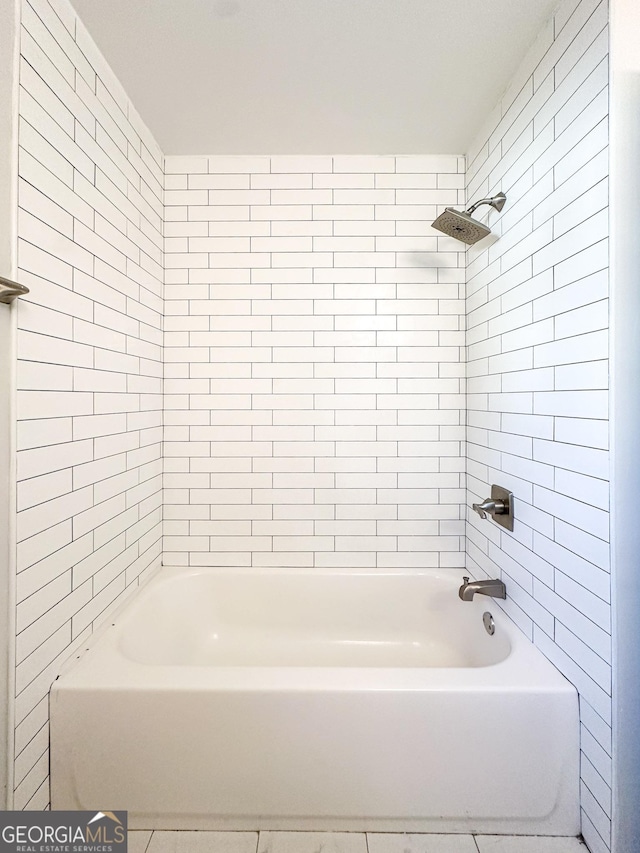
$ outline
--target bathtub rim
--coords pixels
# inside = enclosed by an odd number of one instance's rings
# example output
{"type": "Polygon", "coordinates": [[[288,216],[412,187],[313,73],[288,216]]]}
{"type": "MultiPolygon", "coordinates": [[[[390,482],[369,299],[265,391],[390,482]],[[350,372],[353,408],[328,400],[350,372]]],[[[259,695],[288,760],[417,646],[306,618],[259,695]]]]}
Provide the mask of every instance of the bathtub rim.
{"type": "Polygon", "coordinates": [[[498,662],[476,667],[426,667],[254,666],[142,663],[126,656],[120,648],[119,639],[129,620],[135,616],[135,606],[150,589],[173,579],[206,574],[319,576],[410,576],[443,578],[450,582],[454,596],[466,570],[431,568],[420,569],[396,568],[392,569],[268,567],[188,567],[165,565],[159,567],[138,587],[64,664],[51,691],[63,688],[110,690],[161,690],[354,691],[400,690],[421,692],[435,690],[472,691],[514,690],[521,692],[575,693],[575,688],[509,618],[496,601],[483,596],[468,604],[476,609],[479,619],[484,610],[491,608],[497,627],[506,633],[511,649],[506,658],[498,662]]]}

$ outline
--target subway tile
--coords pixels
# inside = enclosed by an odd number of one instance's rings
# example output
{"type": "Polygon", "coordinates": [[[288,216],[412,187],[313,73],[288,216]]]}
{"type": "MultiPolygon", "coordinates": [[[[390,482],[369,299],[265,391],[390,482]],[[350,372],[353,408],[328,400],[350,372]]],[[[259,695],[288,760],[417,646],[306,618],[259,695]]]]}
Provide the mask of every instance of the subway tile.
{"type": "MultiPolygon", "coordinates": [[[[71,188],[73,183],[73,165],[54,146],[47,138],[36,131],[25,119],[21,118],[19,124],[19,137],[21,149],[25,151],[43,167],[57,175],[64,184],[71,188]]],[[[54,124],[54,128],[42,127],[43,134],[52,131],[52,137],[60,133],[54,124]]]]}
{"type": "Polygon", "coordinates": [[[347,155],[333,157],[333,172],[338,173],[344,172],[351,173],[357,173],[361,172],[370,173],[387,173],[394,172],[396,168],[396,161],[395,157],[385,156],[371,156],[347,155]]]}
{"type": "Polygon", "coordinates": [[[555,369],[555,386],[557,390],[565,390],[574,389],[578,390],[597,389],[607,389],[609,385],[609,361],[601,360],[584,364],[577,364],[560,366],[555,369]]]}
{"type": "Polygon", "coordinates": [[[607,296],[608,286],[608,276],[606,270],[602,270],[573,283],[567,284],[534,300],[533,307],[535,320],[558,315],[604,300],[607,296]]]}
{"type": "Polygon", "coordinates": [[[199,174],[208,172],[208,161],[206,157],[180,156],[171,155],[165,157],[164,168],[167,174],[199,174]]]}
{"type": "Polygon", "coordinates": [[[610,728],[593,710],[585,701],[581,710],[581,750],[588,758],[594,769],[607,785],[611,785],[612,773],[611,744],[611,733],[610,728]],[[594,730],[601,733],[605,746],[592,734],[594,730]]]}
{"type": "Polygon", "coordinates": [[[605,210],[593,215],[584,222],[572,228],[535,253],[533,257],[534,269],[534,274],[542,271],[576,254],[581,250],[589,247],[606,237],[608,233],[608,212],[605,210]]]}
{"type": "Polygon", "coordinates": [[[557,441],[534,441],[533,448],[533,457],[549,464],[572,471],[581,472],[587,475],[605,480],[608,479],[609,469],[609,457],[606,451],[583,446],[579,444],[570,444],[557,441]]]}
{"type": "Polygon", "coordinates": [[[567,181],[580,167],[600,154],[607,144],[607,135],[608,127],[606,114],[607,108],[607,93],[604,89],[587,107],[579,118],[573,121],[559,138],[568,149],[564,157],[554,165],[554,178],[557,184],[567,181]],[[580,125],[581,120],[596,108],[598,116],[605,116],[598,125],[591,129],[577,142],[575,138],[582,133],[581,127],[576,134],[576,127],[580,125]]]}
{"type": "Polygon", "coordinates": [[[606,569],[594,564],[593,557],[589,561],[590,553],[586,554],[587,559],[569,547],[564,547],[570,543],[562,537],[564,544],[560,542],[553,542],[541,533],[534,532],[534,546],[537,553],[560,571],[601,598],[605,601],[610,601],[610,577],[606,569]]]}
{"type": "Polygon", "coordinates": [[[27,23],[31,25],[31,35],[25,26],[22,31],[22,37],[20,50],[21,54],[43,80],[64,102],[86,129],[92,132],[95,127],[95,118],[82,102],[76,93],[82,83],[87,85],[80,76],[76,79],[72,71],[73,64],[41,23],[36,15],[32,15],[28,15],[27,23]],[[41,41],[43,35],[47,37],[48,45],[41,41]],[[52,55],[48,55],[51,49],[52,55]]]}
{"type": "MultiPolygon", "coordinates": [[[[611,839],[611,820],[602,807],[597,801],[583,780],[581,780],[580,792],[581,796],[581,806],[585,811],[588,810],[589,820],[601,839],[611,839]]],[[[593,844],[592,839],[589,837],[589,844],[591,848],[597,850],[593,844]]]]}
{"type": "MultiPolygon", "coordinates": [[[[36,618],[20,635],[20,682],[44,683],[53,663],[71,647],[71,620],[76,633],[116,601],[119,592],[103,569],[96,586],[96,605],[90,604],[91,588],[74,575],[74,592],[65,587],[70,566],[87,562],[91,547],[118,524],[127,491],[133,503],[155,501],[154,460],[139,460],[140,469],[114,474],[118,460],[110,459],[94,494],[99,503],[93,507],[93,478],[82,479],[101,452],[130,449],[153,440],[153,425],[132,419],[132,433],[125,441],[126,412],[159,404],[160,351],[159,318],[161,219],[161,167],[140,143],[139,132],[146,132],[87,35],[70,10],[56,0],[52,7],[38,0],[26,8],[24,23],[41,47],[26,35],[22,47],[38,74],[25,62],[22,67],[21,144],[22,205],[20,261],[26,266],[23,281],[42,274],[57,281],[56,286],[43,279],[31,311],[25,310],[18,342],[23,392],[18,427],[18,447],[29,448],[21,458],[20,537],[27,536],[19,546],[21,626],[36,618]],[[73,467],[76,491],[65,493],[73,467]],[[98,80],[90,63],[97,63],[102,79],[98,80]],[[72,231],[68,229],[68,214],[75,219],[72,231]],[[79,539],[69,540],[72,524],[79,539]],[[71,36],[77,29],[80,38],[77,46],[71,36]],[[58,314],[44,310],[55,304],[58,314]],[[75,82],[79,98],[68,84],[75,82]]],[[[36,687],[29,686],[20,694],[21,716],[26,714],[36,687]]],[[[130,536],[139,537],[142,548],[153,533],[142,522],[130,536]]],[[[147,565],[130,563],[129,583],[147,565]]],[[[33,776],[35,786],[42,786],[46,765],[33,776]]]]}
{"type": "Polygon", "coordinates": [[[566,653],[607,693],[611,694],[611,666],[592,650],[588,644],[589,638],[587,634],[582,640],[559,623],[556,627],[554,640],[558,645],[566,653]]]}
{"type": "Polygon", "coordinates": [[[609,520],[607,511],[580,501],[559,494],[543,487],[534,486],[535,505],[551,513],[558,519],[581,530],[588,532],[601,540],[608,541],[609,533],[609,520]]]}
{"type": "Polygon", "coordinates": [[[16,653],[18,663],[25,659],[57,630],[70,619],[72,615],[89,601],[91,595],[89,585],[85,584],[62,598],[41,616],[22,631],[17,637],[16,653]]]}
{"type": "MultiPolygon", "coordinates": [[[[276,220],[270,223],[270,229],[272,237],[321,236],[331,236],[332,232],[332,224],[330,221],[302,220],[286,221],[288,220],[276,220]]],[[[258,225],[263,225],[263,230],[259,233],[263,236],[266,236],[264,225],[269,229],[269,223],[254,223],[254,228],[258,225]]]]}
{"type": "Polygon", "coordinates": [[[611,697],[598,685],[559,646],[551,641],[549,637],[540,633],[536,637],[534,631],[534,640],[544,653],[556,666],[576,687],[579,693],[605,717],[611,719],[611,697]]]}
{"type": "MultiPolygon", "coordinates": [[[[428,231],[439,204],[459,204],[465,160],[458,157],[174,157],[166,157],[166,452],[168,545],[183,564],[413,566],[461,566],[459,512],[465,496],[459,487],[464,411],[462,315],[465,259],[458,244],[428,231]]],[[[515,573],[519,564],[537,573],[533,598],[522,589],[513,617],[550,636],[552,612],[561,614],[558,659],[568,672],[573,654],[579,688],[604,719],[605,632],[591,621],[606,616],[606,546],[600,514],[579,530],[573,507],[588,495],[595,514],[604,503],[606,470],[603,394],[606,376],[606,231],[597,211],[603,203],[603,57],[570,17],[554,41],[548,27],[503,102],[504,118],[496,113],[471,151],[478,152],[467,177],[470,194],[491,180],[506,182],[509,203],[496,228],[502,240],[469,254],[471,334],[470,471],[503,471],[518,490],[524,539],[509,539],[494,557],[515,573]],[[598,590],[579,605],[589,616],[566,610],[560,595],[584,595],[575,588],[598,590]],[[534,483],[538,500],[557,502],[555,535],[546,510],[527,504],[534,483]],[[552,63],[557,63],[558,94],[550,95],[552,63]],[[556,114],[557,141],[548,120],[556,114]]],[[[77,508],[73,524],[100,543],[115,535],[133,548],[155,536],[155,515],[140,521],[120,503],[154,500],[154,457],[143,456],[159,435],[146,410],[159,405],[161,288],[159,163],[140,146],[141,123],[79,23],[79,42],[103,80],[92,93],[92,68],[73,47],[60,59],[61,73],[26,39],[25,50],[51,85],[77,64],[81,96],[63,104],[39,76],[25,68],[23,128],[24,204],[37,222],[24,217],[20,260],[28,274],[56,278],[66,313],[85,323],[33,313],[18,338],[30,366],[58,351],[54,369],[23,368],[23,414],[17,441],[32,454],[21,461],[26,503],[63,485],[68,467],[103,503],[77,508]],[[61,454],[49,469],[47,444],[60,443],[61,454]],[[134,468],[118,471],[124,453],[134,468]]],[[[48,632],[62,641],[71,619],[80,631],[121,595],[114,574],[130,557],[103,554],[73,575],[78,591],[95,574],[96,602],[77,598],[23,641],[22,652],[48,632]]],[[[22,542],[23,593],[37,594],[47,565],[61,577],[72,554],[69,528],[54,497],[52,527],[22,542]]],[[[42,17],[57,43],[75,20],[67,9],[57,24],[47,6],[42,17]]],[[[33,797],[47,772],[44,765],[21,789],[33,797]]],[[[607,791],[591,780],[594,819],[607,791]]],[[[55,285],[33,286],[44,309],[55,285]]],[[[34,649],[22,679],[40,665],[34,649]]],[[[32,31],[43,29],[30,13],[25,22],[32,31]]]]}
{"type": "Polygon", "coordinates": [[[610,783],[604,780],[595,768],[583,750],[581,757],[581,774],[583,782],[593,796],[604,813],[609,818],[611,817],[612,803],[612,795],[610,783]]]}
{"type": "Polygon", "coordinates": [[[583,837],[591,853],[605,853],[610,850],[610,829],[607,833],[607,842],[601,836],[588,815],[581,808],[581,828],[583,837]]]}
{"type": "Polygon", "coordinates": [[[608,330],[602,330],[574,336],[556,341],[546,342],[541,342],[534,347],[534,367],[541,367],[590,361],[608,358],[608,330]]]}
{"type": "Polygon", "coordinates": [[[262,174],[258,173],[247,176],[247,180],[252,189],[311,189],[313,184],[314,177],[311,173],[302,171],[299,173],[292,172],[274,173],[262,174]]]}
{"type": "Polygon", "coordinates": [[[568,204],[554,216],[554,235],[558,238],[583,222],[596,213],[606,208],[608,204],[608,180],[605,178],[584,193],[577,199],[568,204]]]}
{"type": "Polygon", "coordinates": [[[582,701],[580,709],[581,719],[581,731],[582,749],[596,769],[609,785],[611,777],[611,769],[612,735],[610,726],[600,717],[586,701],[582,701]]]}
{"type": "Polygon", "coordinates": [[[534,178],[539,178],[552,168],[558,184],[567,179],[582,165],[603,150],[607,144],[607,123],[605,118],[607,109],[607,92],[603,89],[587,106],[544,151],[534,164],[534,178]]]}
{"type": "MultiPolygon", "coordinates": [[[[440,155],[406,155],[396,157],[396,167],[395,171],[398,173],[442,173],[447,174],[460,172],[460,158],[454,156],[440,155]]],[[[390,171],[392,170],[386,170],[376,169],[375,172],[390,171]]]]}
{"type": "Polygon", "coordinates": [[[312,218],[315,220],[330,220],[334,221],[349,220],[356,220],[361,221],[374,219],[374,206],[370,204],[364,205],[348,204],[338,205],[333,204],[321,205],[317,204],[312,207],[313,216],[297,217],[284,216],[280,218],[312,218]]]}
{"type": "Polygon", "coordinates": [[[68,493],[72,490],[72,477],[70,468],[42,475],[24,481],[18,484],[16,505],[18,511],[32,507],[68,493]]]}
{"type": "Polygon", "coordinates": [[[581,445],[594,448],[607,449],[609,441],[608,432],[608,422],[582,418],[557,418],[555,426],[557,441],[581,445]]]}
{"type": "Polygon", "coordinates": [[[608,328],[608,300],[604,299],[574,309],[557,316],[555,324],[555,334],[557,339],[608,328]]]}
{"type": "Polygon", "coordinates": [[[609,485],[606,480],[585,476],[584,474],[558,469],[555,476],[555,490],[561,493],[605,509],[609,509],[609,485]]]}
{"type": "MultiPolygon", "coordinates": [[[[246,205],[205,205],[191,206],[181,205],[173,208],[169,207],[165,208],[165,215],[171,221],[177,221],[214,222],[221,221],[225,222],[234,221],[244,222],[250,219],[250,208],[246,205]]],[[[267,208],[253,208],[252,213],[254,214],[251,218],[259,219],[258,210],[267,210],[267,208]]]]}
{"type": "MultiPolygon", "coordinates": [[[[606,192],[607,95],[606,34],[599,34],[607,20],[604,6],[590,19],[594,2],[564,3],[556,14],[555,38],[550,27],[532,53],[531,66],[522,65],[507,105],[516,112],[497,112],[472,146],[475,159],[467,185],[474,194],[487,174],[507,182],[508,205],[500,222],[502,238],[486,251],[470,251],[468,310],[474,324],[468,338],[472,360],[469,387],[469,433],[477,444],[470,447],[470,470],[490,479],[515,471],[520,479],[516,490],[521,521],[534,527],[520,544],[514,536],[492,545],[492,561],[504,571],[522,574],[516,565],[535,565],[545,570],[534,579],[533,598],[512,584],[518,607],[508,613],[526,629],[528,616],[534,620],[533,639],[577,686],[582,707],[603,723],[595,726],[601,732],[610,716],[609,683],[610,640],[609,636],[607,400],[608,304],[606,192]],[[533,391],[533,415],[507,411],[491,424],[480,410],[488,394],[497,394],[491,377],[501,378],[500,401],[517,392],[533,391]],[[493,448],[501,453],[487,472],[480,447],[493,448]],[[489,332],[502,335],[502,354],[492,351],[489,332]],[[524,321],[521,329],[507,326],[512,311],[524,321]],[[524,494],[535,482],[535,507],[527,503],[524,494]],[[506,453],[503,438],[515,442],[506,453]],[[536,327],[547,333],[536,338],[536,327]]],[[[589,780],[599,796],[583,797],[587,837],[607,836],[607,783],[583,761],[583,791],[589,780]]],[[[476,838],[480,849],[525,849],[526,839],[476,838]]],[[[470,534],[481,560],[487,545],[486,531],[471,525],[470,534]]],[[[592,748],[583,733],[583,750],[592,748]]]]}
{"type": "MultiPolygon", "coordinates": [[[[33,128],[40,128],[48,132],[44,135],[48,138],[56,138],[59,147],[68,152],[73,150],[72,140],[74,135],[75,117],[62,101],[27,62],[21,59],[20,66],[20,79],[21,83],[20,96],[20,110],[21,116],[33,128]],[[59,131],[64,131],[67,138],[59,131]]],[[[22,150],[19,155],[27,153],[22,150]]]]}
{"type": "Polygon", "coordinates": [[[605,55],[590,73],[584,75],[573,93],[556,113],[554,119],[556,133],[562,133],[607,85],[608,81],[608,55],[605,55]]]}
{"type": "Polygon", "coordinates": [[[575,418],[591,418],[607,420],[608,407],[608,395],[606,391],[588,391],[534,392],[533,408],[534,414],[553,415],[575,418]]]}
{"type": "Polygon", "coordinates": [[[270,172],[270,162],[268,157],[239,155],[235,156],[226,156],[216,155],[208,158],[208,170],[210,174],[223,174],[266,173],[270,172]]]}

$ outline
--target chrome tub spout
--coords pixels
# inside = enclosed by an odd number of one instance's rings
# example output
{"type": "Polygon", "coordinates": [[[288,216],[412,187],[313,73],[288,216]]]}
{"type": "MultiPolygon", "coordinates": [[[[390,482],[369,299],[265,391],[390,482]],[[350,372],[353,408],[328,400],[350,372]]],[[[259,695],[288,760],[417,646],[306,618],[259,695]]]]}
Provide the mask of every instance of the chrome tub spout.
{"type": "Polygon", "coordinates": [[[475,594],[482,594],[497,598],[506,599],[506,588],[504,583],[498,579],[491,579],[469,582],[469,576],[464,576],[462,584],[459,589],[459,596],[462,601],[472,601],[475,594]]]}

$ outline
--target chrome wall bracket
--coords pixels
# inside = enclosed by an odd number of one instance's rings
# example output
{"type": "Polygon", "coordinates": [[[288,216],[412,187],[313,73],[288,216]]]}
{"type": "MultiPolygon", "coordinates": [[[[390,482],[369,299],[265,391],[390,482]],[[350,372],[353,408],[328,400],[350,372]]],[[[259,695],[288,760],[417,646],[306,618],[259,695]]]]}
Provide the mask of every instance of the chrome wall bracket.
{"type": "Polygon", "coordinates": [[[29,288],[11,280],[0,276],[0,303],[9,304],[17,298],[29,293],[29,288]]]}
{"type": "Polygon", "coordinates": [[[486,499],[481,503],[476,503],[472,504],[472,509],[479,514],[481,518],[486,518],[489,514],[495,522],[510,531],[514,530],[513,499],[513,494],[503,488],[496,485],[491,485],[491,497],[486,499]]]}

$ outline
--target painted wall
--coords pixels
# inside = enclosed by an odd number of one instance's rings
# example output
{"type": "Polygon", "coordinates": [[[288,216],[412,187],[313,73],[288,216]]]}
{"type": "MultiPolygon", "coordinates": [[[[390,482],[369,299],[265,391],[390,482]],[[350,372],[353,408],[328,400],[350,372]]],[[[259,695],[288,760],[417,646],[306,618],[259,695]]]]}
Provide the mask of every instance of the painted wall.
{"type": "Polygon", "coordinates": [[[612,423],[612,521],[613,677],[613,822],[612,847],[615,853],[635,853],[640,835],[640,732],[638,728],[638,709],[640,705],[640,625],[633,593],[638,575],[638,555],[640,551],[640,530],[635,509],[639,486],[640,469],[636,461],[638,426],[640,422],[640,398],[636,391],[640,366],[639,340],[640,296],[638,273],[640,269],[640,242],[637,224],[640,217],[640,109],[640,56],[637,46],[640,29],[640,6],[633,0],[612,0],[610,19],[611,71],[611,132],[610,155],[611,205],[611,347],[612,410],[615,414],[612,423]]]}
{"type": "Polygon", "coordinates": [[[468,503],[487,496],[492,482],[509,488],[515,495],[517,520],[513,535],[470,512],[468,522],[468,565],[478,575],[501,575],[508,587],[507,613],[579,689],[582,727],[582,797],[584,834],[593,853],[609,848],[611,807],[611,642],[609,549],[608,380],[608,10],[606,0],[567,0],[542,33],[469,153],[467,184],[469,200],[504,190],[509,200],[501,216],[492,218],[501,239],[490,247],[469,250],[467,297],[468,319],[468,503]]]}
{"type": "Polygon", "coordinates": [[[137,586],[139,579],[160,562],[161,531],[162,253],[162,156],[66,0],[23,0],[20,73],[18,276],[32,291],[20,302],[18,316],[18,387],[17,590],[15,778],[15,808],[39,809],[48,804],[48,689],[61,664],[103,618],[137,586]]]}
{"type": "Polygon", "coordinates": [[[392,566],[461,566],[463,561],[464,371],[463,289],[465,256],[460,244],[429,229],[438,205],[463,202],[464,159],[456,157],[300,157],[167,157],[166,162],[166,233],[165,562],[183,565],[392,566]]]}

